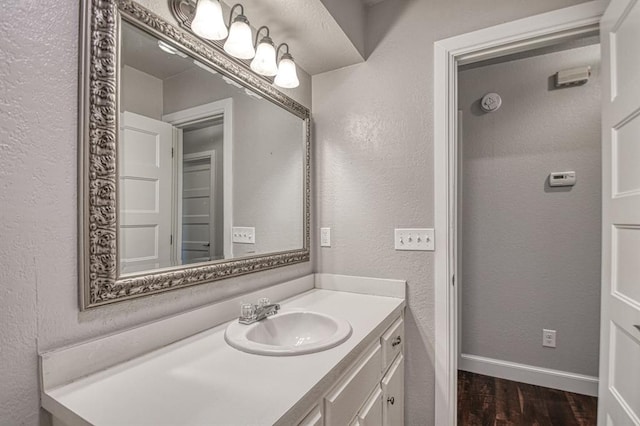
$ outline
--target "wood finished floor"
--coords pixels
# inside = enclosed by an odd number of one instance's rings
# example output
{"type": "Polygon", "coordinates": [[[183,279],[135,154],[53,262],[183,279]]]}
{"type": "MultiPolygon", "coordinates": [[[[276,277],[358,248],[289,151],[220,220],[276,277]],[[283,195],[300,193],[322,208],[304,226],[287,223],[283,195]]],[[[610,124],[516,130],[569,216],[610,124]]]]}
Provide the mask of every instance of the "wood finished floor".
{"type": "Polygon", "coordinates": [[[463,371],[458,371],[458,424],[465,426],[483,425],[490,426],[516,425],[565,426],[591,426],[597,424],[597,398],[573,393],[495,378],[463,371]]]}

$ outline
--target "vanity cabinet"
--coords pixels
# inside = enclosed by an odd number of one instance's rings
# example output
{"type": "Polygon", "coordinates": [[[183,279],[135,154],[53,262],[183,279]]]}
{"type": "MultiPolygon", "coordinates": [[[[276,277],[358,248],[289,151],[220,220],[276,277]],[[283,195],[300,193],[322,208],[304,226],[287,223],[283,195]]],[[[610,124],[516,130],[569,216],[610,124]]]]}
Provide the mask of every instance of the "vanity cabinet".
{"type": "Polygon", "coordinates": [[[379,338],[374,341],[323,398],[299,424],[301,426],[317,425],[332,426],[400,426],[404,424],[404,358],[403,354],[404,338],[404,323],[401,315],[392,324],[379,338]]]}

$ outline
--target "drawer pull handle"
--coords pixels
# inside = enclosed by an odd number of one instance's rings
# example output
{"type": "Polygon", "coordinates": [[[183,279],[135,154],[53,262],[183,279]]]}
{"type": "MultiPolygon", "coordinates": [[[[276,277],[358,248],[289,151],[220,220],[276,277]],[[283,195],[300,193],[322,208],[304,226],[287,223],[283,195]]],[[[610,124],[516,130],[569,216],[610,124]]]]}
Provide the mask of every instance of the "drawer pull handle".
{"type": "Polygon", "coordinates": [[[395,399],[393,396],[392,397],[388,397],[387,400],[387,402],[391,404],[392,405],[394,405],[395,399]]]}
{"type": "Polygon", "coordinates": [[[397,338],[392,341],[391,345],[393,346],[391,347],[394,347],[400,344],[401,342],[401,338],[399,335],[397,338]]]}

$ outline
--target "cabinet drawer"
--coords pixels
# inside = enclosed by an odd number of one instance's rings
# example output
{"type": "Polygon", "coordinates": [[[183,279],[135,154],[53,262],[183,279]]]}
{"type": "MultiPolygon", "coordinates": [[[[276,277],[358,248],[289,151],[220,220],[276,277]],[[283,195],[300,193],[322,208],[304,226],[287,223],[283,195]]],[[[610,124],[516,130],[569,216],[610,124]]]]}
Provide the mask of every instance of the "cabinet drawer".
{"type": "Polygon", "coordinates": [[[299,424],[299,426],[323,426],[323,421],[321,407],[317,404],[311,411],[299,424]]]}
{"type": "Polygon", "coordinates": [[[365,355],[361,359],[325,398],[325,408],[324,412],[326,425],[347,425],[355,416],[381,378],[381,371],[382,357],[380,344],[377,343],[366,351],[365,355]]]}
{"type": "Polygon", "coordinates": [[[401,354],[404,343],[404,323],[401,315],[384,333],[381,338],[382,353],[383,363],[382,368],[384,372],[393,361],[400,352],[401,354]]]}
{"type": "Polygon", "coordinates": [[[381,381],[383,410],[383,426],[390,426],[404,425],[404,357],[400,353],[397,358],[393,361],[392,365],[387,373],[381,381]]]}
{"type": "Polygon", "coordinates": [[[357,419],[358,419],[357,426],[382,426],[382,391],[380,386],[378,385],[358,414],[357,419]]]}

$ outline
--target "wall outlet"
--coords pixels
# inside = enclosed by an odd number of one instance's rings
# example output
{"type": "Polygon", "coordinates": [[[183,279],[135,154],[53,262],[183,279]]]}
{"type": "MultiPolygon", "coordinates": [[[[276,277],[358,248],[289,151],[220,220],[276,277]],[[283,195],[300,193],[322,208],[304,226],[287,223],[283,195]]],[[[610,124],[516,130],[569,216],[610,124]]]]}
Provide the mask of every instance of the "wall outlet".
{"type": "Polygon", "coordinates": [[[331,245],[331,228],[324,227],[326,228],[320,228],[320,246],[323,247],[330,247],[331,245]]]}
{"type": "Polygon", "coordinates": [[[394,237],[396,250],[423,251],[433,251],[435,248],[434,233],[434,229],[420,228],[404,228],[400,229],[395,229],[394,237]]]}
{"type": "Polygon", "coordinates": [[[249,244],[255,244],[255,227],[232,227],[232,243],[249,244]]]}
{"type": "Polygon", "coordinates": [[[548,347],[555,348],[556,346],[556,330],[553,330],[543,329],[543,345],[544,347],[548,347]]]}

